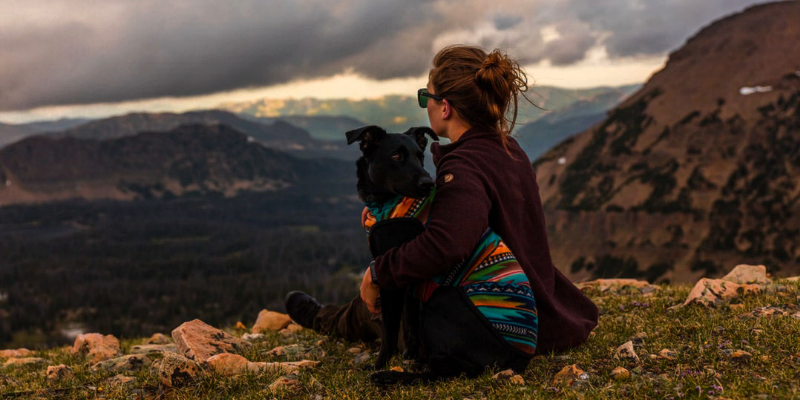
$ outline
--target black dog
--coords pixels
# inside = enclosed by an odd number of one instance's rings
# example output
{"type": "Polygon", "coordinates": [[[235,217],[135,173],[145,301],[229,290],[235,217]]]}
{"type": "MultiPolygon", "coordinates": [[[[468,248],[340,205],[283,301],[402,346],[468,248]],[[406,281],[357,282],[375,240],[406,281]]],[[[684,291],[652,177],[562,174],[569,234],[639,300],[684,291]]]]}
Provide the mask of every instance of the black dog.
{"type": "MultiPolygon", "coordinates": [[[[438,138],[430,128],[424,127],[411,128],[403,134],[387,133],[381,128],[376,126],[366,126],[346,133],[348,145],[358,141],[363,155],[357,162],[357,187],[359,198],[366,203],[382,204],[399,196],[417,198],[426,197],[434,185],[434,181],[423,167],[424,151],[427,145],[426,135],[438,142],[438,138]]],[[[380,298],[382,320],[381,349],[375,364],[376,370],[385,367],[390,358],[396,353],[400,327],[402,320],[406,348],[404,359],[416,359],[420,356],[419,329],[419,302],[403,290],[387,290],[381,289],[380,298]]],[[[409,241],[421,233],[424,228],[422,222],[415,218],[392,218],[375,224],[371,229],[369,236],[369,243],[372,256],[376,257],[395,247],[409,241]]]]}

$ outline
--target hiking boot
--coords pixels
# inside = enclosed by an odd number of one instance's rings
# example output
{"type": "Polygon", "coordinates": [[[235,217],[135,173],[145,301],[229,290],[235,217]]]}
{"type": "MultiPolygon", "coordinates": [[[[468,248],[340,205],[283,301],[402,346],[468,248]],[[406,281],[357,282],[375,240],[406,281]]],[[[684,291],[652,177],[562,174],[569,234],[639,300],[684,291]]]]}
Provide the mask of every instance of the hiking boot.
{"type": "Polygon", "coordinates": [[[285,307],[289,316],[297,323],[305,328],[314,329],[314,320],[322,306],[316,299],[301,291],[293,291],[288,293],[285,302],[285,307]]]}

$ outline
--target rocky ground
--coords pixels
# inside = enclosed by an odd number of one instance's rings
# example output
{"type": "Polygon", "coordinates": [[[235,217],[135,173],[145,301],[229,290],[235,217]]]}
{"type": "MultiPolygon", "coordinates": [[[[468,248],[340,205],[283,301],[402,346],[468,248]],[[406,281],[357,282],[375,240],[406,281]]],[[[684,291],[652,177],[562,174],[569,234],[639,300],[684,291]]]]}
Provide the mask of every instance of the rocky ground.
{"type": "MultiPolygon", "coordinates": [[[[320,335],[293,324],[285,314],[262,310],[251,329],[240,323],[224,331],[197,320],[186,322],[172,331],[171,337],[158,333],[147,339],[123,339],[93,333],[80,335],[72,347],[35,351],[17,349],[0,351],[0,398],[206,399],[327,398],[470,398],[658,398],[767,399],[800,397],[800,284],[797,278],[772,280],[762,266],[739,266],[723,279],[702,279],[693,286],[657,286],[634,280],[598,280],[578,285],[601,307],[600,323],[585,345],[564,353],[536,356],[522,376],[506,371],[489,371],[477,379],[463,378],[405,387],[376,387],[367,380],[379,346],[375,343],[350,343],[320,335]]],[[[395,356],[390,367],[396,370],[413,368],[395,356]]]]}

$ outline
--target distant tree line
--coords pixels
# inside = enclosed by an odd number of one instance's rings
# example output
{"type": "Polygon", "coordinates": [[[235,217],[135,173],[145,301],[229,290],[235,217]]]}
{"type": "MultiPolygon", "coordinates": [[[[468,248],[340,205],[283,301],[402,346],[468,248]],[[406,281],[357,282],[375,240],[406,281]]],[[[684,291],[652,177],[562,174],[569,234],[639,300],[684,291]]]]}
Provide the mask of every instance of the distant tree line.
{"type": "Polygon", "coordinates": [[[178,199],[167,201],[109,202],[72,202],[38,206],[0,208],[0,327],[0,346],[52,346],[67,341],[61,331],[79,325],[88,330],[125,337],[148,335],[157,332],[167,333],[184,321],[195,318],[220,326],[241,321],[250,325],[262,308],[283,311],[283,297],[290,290],[305,290],[327,303],[345,303],[358,293],[358,276],[370,259],[365,236],[359,225],[361,204],[344,195],[345,191],[330,191],[328,197],[311,196],[302,189],[292,193],[243,195],[232,199],[216,198],[178,199]]]}

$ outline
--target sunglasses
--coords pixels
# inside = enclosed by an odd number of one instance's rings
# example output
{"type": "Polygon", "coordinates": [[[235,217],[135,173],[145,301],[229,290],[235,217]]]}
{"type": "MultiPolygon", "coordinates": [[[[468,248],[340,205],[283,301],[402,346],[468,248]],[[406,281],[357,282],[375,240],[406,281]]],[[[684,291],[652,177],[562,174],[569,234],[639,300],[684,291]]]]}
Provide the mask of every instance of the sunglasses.
{"type": "Polygon", "coordinates": [[[418,90],[417,97],[419,106],[422,108],[426,108],[428,103],[429,97],[440,101],[445,100],[443,97],[437,96],[433,94],[429,93],[427,88],[423,88],[418,90]]]}

